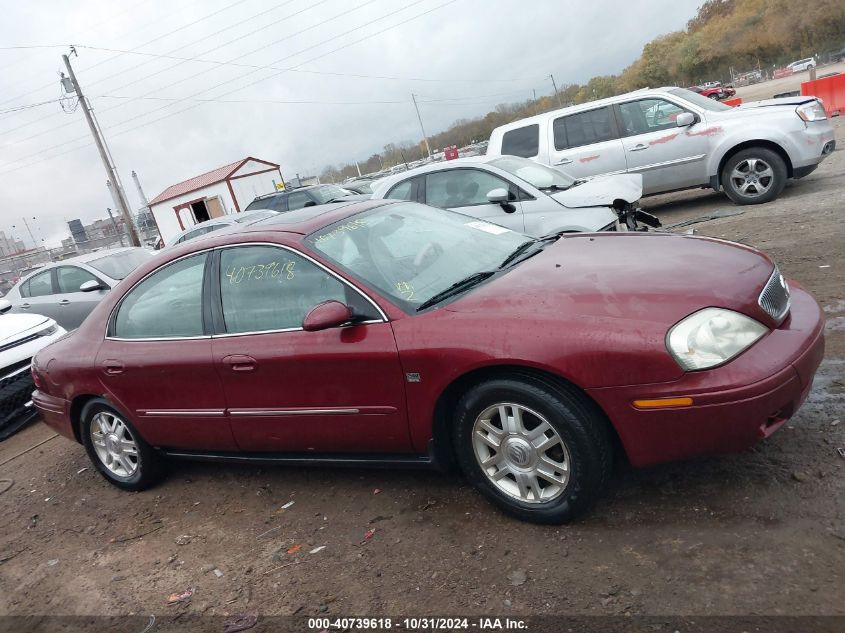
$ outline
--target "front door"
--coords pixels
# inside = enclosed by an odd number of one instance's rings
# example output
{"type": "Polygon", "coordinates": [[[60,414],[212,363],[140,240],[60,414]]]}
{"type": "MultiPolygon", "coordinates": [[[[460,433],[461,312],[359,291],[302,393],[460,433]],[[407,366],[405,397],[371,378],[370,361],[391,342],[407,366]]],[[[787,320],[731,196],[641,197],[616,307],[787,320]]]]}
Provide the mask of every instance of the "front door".
{"type": "Polygon", "coordinates": [[[705,184],[708,180],[705,158],[708,154],[709,140],[707,134],[697,134],[696,126],[678,127],[676,121],[678,115],[689,111],[668,100],[660,98],[646,98],[618,104],[628,171],[643,174],[643,194],[648,194],[705,184]]]}
{"type": "Polygon", "coordinates": [[[155,447],[227,451],[236,450],[225,411],[225,400],[221,382],[212,360],[210,336],[206,335],[203,311],[203,280],[207,254],[203,253],[178,260],[160,269],[133,288],[121,302],[109,327],[109,333],[98,352],[96,360],[101,382],[112,400],[129,415],[146,441],[155,447]]]}
{"type": "Polygon", "coordinates": [[[232,246],[219,250],[219,332],[212,341],[214,359],[223,383],[234,437],[241,451],[292,453],[410,452],[403,377],[392,329],[375,306],[356,290],[313,261],[287,248],[271,245],[232,246]],[[327,300],[336,300],[351,306],[367,323],[310,332],[302,330],[303,317],[316,305],[327,300]]]}
{"type": "Polygon", "coordinates": [[[624,173],[626,169],[625,153],[611,106],[605,106],[595,109],[576,113],[560,117],[554,120],[550,130],[550,165],[558,168],[577,179],[617,173],[624,173]]]}
{"type": "Polygon", "coordinates": [[[61,321],[54,283],[54,270],[50,268],[42,272],[35,274],[22,284],[19,289],[21,299],[13,304],[12,312],[20,312],[40,315],[55,319],[59,324],[64,326],[61,321]]]}
{"type": "Polygon", "coordinates": [[[68,265],[56,267],[56,282],[58,286],[58,295],[52,295],[57,304],[56,308],[61,317],[59,320],[66,329],[72,329],[78,327],[86,317],[103,298],[109,289],[104,282],[96,277],[91,273],[77,266],[68,265]],[[102,289],[86,292],[80,291],[80,286],[87,281],[94,281],[102,285],[102,289]]]}
{"type": "Polygon", "coordinates": [[[515,192],[510,195],[513,199],[506,210],[501,203],[490,203],[486,194],[495,189],[504,189],[511,192],[511,184],[498,176],[485,170],[474,168],[459,168],[425,174],[425,203],[431,206],[451,210],[499,224],[515,231],[521,232],[525,229],[521,205],[515,192]]]}

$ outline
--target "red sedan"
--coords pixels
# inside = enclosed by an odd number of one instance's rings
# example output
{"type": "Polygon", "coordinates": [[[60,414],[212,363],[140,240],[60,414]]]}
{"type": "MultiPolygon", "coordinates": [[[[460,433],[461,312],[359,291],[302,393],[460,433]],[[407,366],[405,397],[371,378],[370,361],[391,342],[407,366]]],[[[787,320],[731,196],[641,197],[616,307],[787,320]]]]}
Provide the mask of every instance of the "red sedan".
{"type": "Polygon", "coordinates": [[[769,257],[752,248],[709,238],[653,233],[571,234],[535,239],[477,219],[408,202],[384,200],[300,209],[247,226],[217,232],[165,252],[130,275],[99,304],[78,330],[41,351],[33,361],[34,402],[47,424],[84,446],[100,474],[120,488],[139,491],[155,482],[165,457],[261,462],[460,466],[467,478],[496,505],[523,519],[559,523],[577,515],[599,494],[611,468],[614,446],[636,466],[746,448],[780,428],[804,401],[823,353],[823,315],[814,299],[794,283],[791,290],[769,257]]]}

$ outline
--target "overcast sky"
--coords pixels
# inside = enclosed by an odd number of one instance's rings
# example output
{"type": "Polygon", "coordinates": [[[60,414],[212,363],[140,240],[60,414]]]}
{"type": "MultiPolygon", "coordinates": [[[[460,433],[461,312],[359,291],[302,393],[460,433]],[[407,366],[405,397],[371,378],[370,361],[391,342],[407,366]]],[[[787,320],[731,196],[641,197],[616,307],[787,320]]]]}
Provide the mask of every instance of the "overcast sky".
{"type": "Polygon", "coordinates": [[[67,42],[77,45],[78,57],[71,59],[80,82],[92,103],[134,208],[141,204],[130,175],[136,169],[149,199],[174,183],[250,155],[279,163],[284,177],[319,172],[325,166],[367,157],[389,143],[421,138],[409,94],[416,93],[428,133],[440,131],[459,118],[483,114],[499,104],[551,93],[550,72],[560,85],[623,70],[654,36],[684,27],[701,0],[530,0],[139,0],[131,3],[106,0],[51,0],[47,2],[4,2],[0,34],[0,229],[33,245],[21,221],[25,216],[38,244],[55,245],[69,234],[65,221],[79,217],[86,222],[105,216],[105,207],[115,207],[105,186],[106,176],[80,109],[65,115],[59,102],[9,113],[10,109],[60,98],[59,76],[67,42]],[[60,45],[54,48],[10,49],[5,46],[60,45]],[[218,64],[159,56],[227,62],[218,64]]]}

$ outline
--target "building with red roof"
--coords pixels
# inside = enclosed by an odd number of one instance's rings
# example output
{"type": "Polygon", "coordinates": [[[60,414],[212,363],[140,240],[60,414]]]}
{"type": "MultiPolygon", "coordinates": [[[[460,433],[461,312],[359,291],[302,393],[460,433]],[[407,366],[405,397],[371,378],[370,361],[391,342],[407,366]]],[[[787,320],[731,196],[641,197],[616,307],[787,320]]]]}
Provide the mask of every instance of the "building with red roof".
{"type": "Polygon", "coordinates": [[[251,157],[247,157],[170,186],[152,199],[149,204],[165,243],[174,235],[193,225],[228,214],[240,213],[255,197],[285,188],[279,164],[251,157]]]}

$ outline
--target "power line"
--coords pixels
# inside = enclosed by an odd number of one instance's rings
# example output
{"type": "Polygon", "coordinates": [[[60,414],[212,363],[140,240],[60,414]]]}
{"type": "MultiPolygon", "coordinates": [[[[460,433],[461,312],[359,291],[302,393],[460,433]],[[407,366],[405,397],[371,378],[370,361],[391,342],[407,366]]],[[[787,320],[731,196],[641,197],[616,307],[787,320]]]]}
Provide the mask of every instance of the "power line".
{"type": "MultiPolygon", "coordinates": [[[[280,22],[285,22],[298,15],[325,3],[331,0],[320,0],[320,1],[296,12],[292,13],[233,39],[208,49],[201,54],[209,53],[274,26],[280,22]]],[[[173,69],[186,62],[180,62],[116,87],[114,91],[127,87],[173,69]]],[[[33,139],[58,129],[67,127],[73,123],[71,121],[46,129],[24,138],[6,144],[13,145],[33,139]]],[[[236,56],[232,61],[242,58],[279,43],[303,32],[301,31],[275,41],[244,54],[236,56]]],[[[147,64],[149,62],[143,62],[125,71],[116,73],[90,83],[89,86],[97,84],[147,64]]],[[[221,30],[175,49],[171,52],[177,51],[231,29],[231,25],[221,30]]],[[[281,7],[289,4],[295,0],[287,0],[287,1],[242,21],[238,25],[247,22],[281,7]]],[[[143,96],[183,83],[181,81],[177,81],[160,87],[155,90],[147,93],[143,96]]],[[[346,13],[359,9],[377,0],[369,0],[363,4],[348,11],[346,13]]],[[[122,106],[118,105],[102,110],[106,112],[122,106]]],[[[3,130],[0,135],[5,134],[12,130],[3,130]]]]}
{"type": "Polygon", "coordinates": [[[61,98],[31,104],[27,104],[3,110],[0,110],[0,115],[4,115],[6,114],[29,109],[48,104],[56,103],[62,100],[61,98]]]}
{"type": "MultiPolygon", "coordinates": [[[[137,49],[141,48],[173,34],[178,33],[222,12],[249,0],[238,0],[230,4],[215,12],[206,15],[196,20],[141,44],[132,49],[133,53],[137,49]]],[[[224,28],[213,33],[173,49],[168,52],[175,52],[191,46],[196,43],[217,35],[250,20],[254,19],[293,1],[289,0],[268,10],[261,12],[233,25],[228,25],[224,28]]],[[[147,64],[149,62],[143,62],[120,72],[114,73],[98,80],[93,81],[88,85],[95,85],[109,79],[129,72],[147,64]]],[[[51,83],[40,87],[11,99],[0,102],[0,105],[7,102],[29,95],[53,84],[51,83]]],[[[85,70],[91,70],[121,56],[123,52],[94,64],[85,70]]],[[[3,130],[0,135],[5,134],[11,131],[15,131],[33,124],[43,122],[44,119],[39,119],[9,130],[3,130]]],[[[64,124],[47,129],[44,133],[66,126],[64,124]]],[[[45,118],[52,118],[59,115],[57,114],[45,118]]],[[[155,74],[140,78],[145,79],[155,74]]],[[[29,140],[33,136],[21,140],[29,140]]],[[[156,23],[154,21],[148,24],[156,23]]]]}
{"type": "MultiPolygon", "coordinates": [[[[448,1],[380,30],[326,52],[300,63],[298,66],[307,64],[381,34],[438,10],[456,2],[458,0],[448,0],[448,1]]],[[[0,175],[9,173],[74,152],[91,144],[89,142],[41,160],[0,171],[0,175]]],[[[113,134],[112,137],[124,134],[194,108],[199,104],[194,104],[188,107],[155,119],[113,134]]],[[[278,72],[235,89],[218,96],[218,98],[238,91],[276,76],[286,71],[278,72]]],[[[79,139],[73,139],[42,151],[48,151],[62,147],[79,139]]],[[[387,17],[416,4],[423,0],[419,0],[401,9],[387,14],[378,19],[387,17]]],[[[145,113],[111,127],[116,127],[151,113],[145,113]]],[[[340,35],[345,35],[370,24],[357,27],[340,35]]],[[[212,87],[208,90],[218,87],[235,80],[230,80],[212,87]]],[[[320,43],[319,45],[337,38],[335,37],[320,43]]],[[[291,56],[297,55],[304,51],[299,51],[291,56]]]]}

